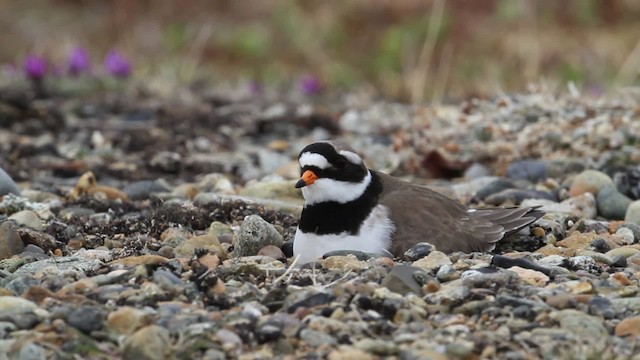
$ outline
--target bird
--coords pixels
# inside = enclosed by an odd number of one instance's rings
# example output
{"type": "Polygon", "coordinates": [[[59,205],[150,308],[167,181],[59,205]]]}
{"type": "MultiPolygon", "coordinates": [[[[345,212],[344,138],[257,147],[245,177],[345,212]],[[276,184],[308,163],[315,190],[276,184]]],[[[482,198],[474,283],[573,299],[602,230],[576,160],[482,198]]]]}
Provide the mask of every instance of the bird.
{"type": "Polygon", "coordinates": [[[316,261],[327,253],[340,250],[365,252],[390,257],[401,257],[406,251],[419,242],[427,242],[443,253],[462,252],[491,252],[498,241],[517,232],[543,216],[544,212],[535,207],[471,209],[459,202],[426,187],[405,181],[375,170],[368,169],[360,155],[348,145],[338,141],[328,140],[311,143],[302,149],[298,158],[301,176],[294,185],[302,191],[304,204],[299,223],[294,236],[293,253],[301,264],[316,261]]]}

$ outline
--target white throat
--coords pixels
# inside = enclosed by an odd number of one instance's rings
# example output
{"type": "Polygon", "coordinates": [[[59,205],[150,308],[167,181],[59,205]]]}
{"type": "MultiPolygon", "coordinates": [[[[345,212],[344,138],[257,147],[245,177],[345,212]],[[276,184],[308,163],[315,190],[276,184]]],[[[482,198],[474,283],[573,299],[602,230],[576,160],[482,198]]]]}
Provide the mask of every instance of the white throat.
{"type": "Polygon", "coordinates": [[[303,187],[302,192],[305,199],[305,205],[312,205],[318,203],[333,201],[344,204],[357,199],[363,194],[371,182],[371,174],[368,169],[366,175],[361,182],[357,183],[342,181],[326,178],[317,179],[313,184],[303,187]]]}

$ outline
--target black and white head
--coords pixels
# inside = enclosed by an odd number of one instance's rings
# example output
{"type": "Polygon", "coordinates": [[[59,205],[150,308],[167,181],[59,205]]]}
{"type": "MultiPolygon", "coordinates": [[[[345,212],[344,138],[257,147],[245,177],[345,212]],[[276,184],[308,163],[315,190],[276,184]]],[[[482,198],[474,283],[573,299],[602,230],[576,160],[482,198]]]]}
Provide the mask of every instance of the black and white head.
{"type": "Polygon", "coordinates": [[[307,146],[300,152],[299,161],[301,172],[301,179],[295,184],[296,188],[301,188],[307,205],[326,202],[346,203],[357,199],[365,192],[371,181],[371,175],[360,156],[351,148],[343,143],[332,141],[314,142],[307,146]]]}

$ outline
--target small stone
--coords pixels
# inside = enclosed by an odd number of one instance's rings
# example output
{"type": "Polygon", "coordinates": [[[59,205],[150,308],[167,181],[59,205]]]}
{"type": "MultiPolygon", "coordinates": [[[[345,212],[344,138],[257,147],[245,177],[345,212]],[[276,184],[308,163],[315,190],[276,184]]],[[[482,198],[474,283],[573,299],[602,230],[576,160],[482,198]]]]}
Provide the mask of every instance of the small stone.
{"type": "Polygon", "coordinates": [[[632,230],[628,228],[622,227],[621,227],[616,230],[615,235],[619,236],[622,240],[623,244],[628,245],[633,244],[634,242],[634,235],[632,230]]]}
{"type": "Polygon", "coordinates": [[[175,187],[171,192],[173,197],[179,199],[187,199],[192,200],[196,197],[199,192],[198,188],[193,184],[185,183],[187,184],[181,184],[175,187]]]}
{"type": "Polygon", "coordinates": [[[259,254],[257,255],[268,256],[277,260],[286,260],[286,257],[282,250],[278,247],[273,245],[268,245],[264,247],[257,253],[259,254]]]}
{"type": "Polygon", "coordinates": [[[216,269],[220,263],[220,260],[218,256],[214,254],[210,254],[208,253],[198,258],[198,262],[209,269],[216,269]]]}
{"type": "Polygon", "coordinates": [[[594,170],[585,170],[574,178],[569,191],[572,196],[577,196],[587,192],[589,192],[595,195],[599,192],[599,190],[606,186],[613,186],[613,180],[606,174],[600,171],[594,170]]]}
{"type": "Polygon", "coordinates": [[[619,256],[621,256],[625,258],[628,258],[639,253],[640,253],[640,250],[635,248],[622,246],[624,247],[622,247],[616,248],[608,251],[604,254],[612,258],[619,256]]]}
{"type": "Polygon", "coordinates": [[[170,350],[171,344],[168,330],[163,327],[155,325],[150,325],[140,329],[131,335],[125,338],[123,354],[125,360],[148,360],[163,359],[167,358],[170,350]]]}
{"type": "Polygon", "coordinates": [[[450,343],[446,345],[446,353],[453,358],[459,359],[463,359],[468,358],[472,355],[474,348],[474,342],[470,341],[457,340],[457,341],[450,343]]]}
{"type": "Polygon", "coordinates": [[[635,224],[640,225],[640,200],[636,200],[636,201],[631,202],[628,207],[624,218],[625,222],[627,222],[635,224]]]}
{"type": "Polygon", "coordinates": [[[552,317],[558,319],[562,328],[584,339],[598,340],[602,340],[606,339],[609,333],[603,324],[603,320],[597,317],[585,314],[583,312],[571,309],[565,309],[567,310],[562,310],[552,315],[552,317]]]}
{"type": "Polygon", "coordinates": [[[176,257],[184,257],[189,258],[194,255],[196,249],[203,249],[217,255],[219,258],[223,260],[227,258],[226,252],[215,235],[209,233],[201,235],[186,239],[182,243],[175,247],[175,251],[176,257]]]}
{"type": "Polygon", "coordinates": [[[103,312],[99,307],[87,305],[85,305],[74,309],[68,314],[67,319],[68,324],[87,334],[93,331],[101,329],[103,326],[105,316],[103,312]]]}
{"type": "Polygon", "coordinates": [[[37,231],[44,231],[44,226],[43,222],[35,212],[30,210],[23,210],[10,215],[9,220],[15,221],[19,225],[30,228],[37,231]]]}
{"type": "Polygon", "coordinates": [[[595,251],[601,253],[606,253],[611,250],[611,246],[603,239],[601,237],[597,237],[591,242],[590,247],[591,248],[595,251]]]}
{"type": "Polygon", "coordinates": [[[20,191],[13,179],[6,173],[4,169],[0,167],[0,196],[11,194],[20,195],[20,191]]]}
{"type": "Polygon", "coordinates": [[[248,215],[244,220],[235,238],[234,245],[234,249],[233,253],[235,257],[250,256],[257,255],[260,249],[267,245],[273,245],[279,247],[283,245],[282,235],[275,229],[273,225],[269,223],[257,215],[248,215]]]}
{"type": "Polygon", "coordinates": [[[331,351],[328,356],[328,360],[350,360],[354,359],[363,360],[375,360],[374,356],[360,349],[355,348],[350,346],[348,347],[341,347],[337,349],[331,351]]]}
{"type": "Polygon", "coordinates": [[[436,248],[432,244],[425,242],[419,242],[411,247],[411,248],[404,253],[403,258],[405,261],[409,261],[413,262],[430,254],[436,248]]]}
{"type": "Polygon", "coordinates": [[[43,360],[47,358],[47,353],[43,347],[30,341],[25,343],[21,346],[19,351],[15,359],[22,360],[43,360]]]}
{"type": "Polygon", "coordinates": [[[170,191],[170,187],[164,181],[160,180],[143,180],[130,183],[122,190],[131,200],[142,200],[149,199],[152,194],[166,192],[170,191]]]}
{"type": "Polygon", "coordinates": [[[519,180],[527,180],[533,183],[547,179],[547,166],[546,161],[529,159],[525,159],[523,160],[518,160],[508,165],[505,176],[510,179],[519,180]]]}
{"type": "Polygon", "coordinates": [[[175,257],[175,250],[173,247],[167,246],[162,246],[159,250],[158,248],[158,253],[159,255],[169,259],[171,259],[175,257]]]}
{"type": "Polygon", "coordinates": [[[425,257],[413,262],[411,266],[417,267],[430,272],[435,270],[439,268],[444,265],[451,265],[452,263],[448,256],[444,253],[439,251],[433,251],[425,257]]]}
{"type": "Polygon", "coordinates": [[[627,258],[623,256],[616,256],[612,258],[612,262],[611,265],[613,267],[624,268],[628,266],[627,258]]]}
{"type": "Polygon", "coordinates": [[[310,329],[309,328],[301,330],[300,335],[300,339],[304,341],[309,345],[316,347],[322,345],[333,345],[337,344],[337,340],[332,336],[328,334],[310,329]]]}
{"type": "Polygon", "coordinates": [[[363,351],[377,355],[382,356],[389,356],[397,354],[399,350],[398,345],[393,342],[383,340],[381,339],[365,338],[354,343],[354,347],[363,351]]]}
{"type": "Polygon", "coordinates": [[[588,306],[590,315],[601,316],[606,319],[610,319],[614,318],[616,314],[613,310],[611,302],[608,298],[601,296],[593,296],[589,301],[588,306]]]}
{"type": "Polygon", "coordinates": [[[460,272],[457,271],[453,266],[449,265],[442,265],[438,270],[436,274],[437,279],[442,282],[447,282],[455,280],[460,278],[460,272]]]}
{"type": "Polygon", "coordinates": [[[363,261],[359,260],[353,255],[349,255],[345,256],[331,256],[325,259],[321,260],[322,266],[327,269],[332,269],[344,271],[360,271],[368,267],[367,263],[363,261]]]}
{"type": "Polygon", "coordinates": [[[627,197],[621,193],[612,185],[601,188],[598,192],[596,198],[598,213],[600,215],[607,219],[619,220],[624,219],[628,208],[632,201],[627,197]]]}
{"type": "Polygon", "coordinates": [[[640,336],[640,316],[636,316],[634,317],[629,317],[624,319],[617,324],[614,331],[615,336],[621,336],[619,337],[630,336],[640,336]]]}
{"type": "Polygon", "coordinates": [[[5,221],[0,224],[0,260],[10,258],[14,255],[21,253],[24,249],[24,244],[17,230],[17,226],[11,221],[5,221]]]}
{"type": "Polygon", "coordinates": [[[209,233],[214,235],[218,238],[221,243],[226,242],[231,243],[233,238],[233,231],[229,225],[218,221],[215,221],[210,224],[208,231],[209,233]]]}
{"type": "Polygon", "coordinates": [[[545,286],[550,280],[548,276],[541,272],[529,269],[522,268],[518,266],[515,266],[507,269],[514,272],[524,281],[534,286],[541,287],[545,286]]]}
{"type": "Polygon", "coordinates": [[[386,277],[385,277],[380,285],[386,287],[390,290],[399,294],[404,295],[411,292],[419,296],[422,295],[422,285],[426,284],[428,278],[433,279],[420,268],[400,264],[394,266],[386,277]],[[420,283],[415,275],[421,273],[422,277],[420,283]]]}
{"type": "Polygon", "coordinates": [[[568,287],[569,291],[573,294],[588,294],[593,292],[594,288],[592,284],[588,281],[570,281],[563,284],[568,287]]]}
{"type": "Polygon", "coordinates": [[[117,264],[122,265],[125,267],[135,267],[139,265],[158,265],[166,263],[168,259],[162,256],[156,255],[146,254],[148,255],[135,256],[131,256],[111,261],[109,264],[113,265],[117,264]]]}
{"type": "Polygon", "coordinates": [[[546,234],[544,229],[540,227],[534,227],[532,230],[533,235],[536,237],[542,237],[546,234]]]}

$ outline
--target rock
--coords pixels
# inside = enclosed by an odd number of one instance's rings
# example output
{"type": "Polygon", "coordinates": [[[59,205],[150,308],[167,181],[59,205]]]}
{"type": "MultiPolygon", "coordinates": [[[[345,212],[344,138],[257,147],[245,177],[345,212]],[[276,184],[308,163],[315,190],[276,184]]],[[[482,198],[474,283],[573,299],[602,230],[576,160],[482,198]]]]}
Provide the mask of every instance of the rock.
{"type": "Polygon", "coordinates": [[[213,221],[208,228],[208,232],[214,235],[218,238],[221,243],[226,242],[231,243],[233,238],[233,231],[229,225],[218,221],[213,221]]]}
{"type": "Polygon", "coordinates": [[[360,350],[377,355],[385,357],[391,356],[397,354],[399,350],[398,345],[393,342],[380,339],[366,338],[358,341],[354,343],[354,347],[360,350]]]}
{"type": "Polygon", "coordinates": [[[171,192],[172,198],[177,199],[187,199],[192,200],[196,197],[199,192],[198,188],[194,184],[187,183],[181,184],[175,187],[171,192]]]}
{"type": "Polygon", "coordinates": [[[508,189],[491,195],[485,198],[484,202],[491,205],[514,204],[519,204],[526,200],[531,199],[540,199],[545,200],[554,201],[555,199],[554,195],[548,192],[538,190],[524,189],[508,189]]]}
{"type": "Polygon", "coordinates": [[[31,228],[37,231],[44,231],[44,226],[43,222],[34,211],[28,210],[23,210],[10,215],[9,220],[15,221],[19,225],[31,228]]]}
{"type": "Polygon", "coordinates": [[[332,336],[319,331],[311,330],[313,329],[302,329],[300,333],[300,339],[304,341],[309,345],[317,347],[318,346],[326,344],[327,345],[333,345],[337,344],[337,340],[332,336]]]}
{"type": "Polygon", "coordinates": [[[233,253],[235,257],[250,256],[257,255],[261,248],[267,245],[273,245],[279,247],[283,245],[282,235],[269,223],[257,215],[248,215],[244,220],[234,240],[234,249],[233,253]]]}
{"type": "Polygon", "coordinates": [[[352,347],[342,347],[342,346],[337,349],[331,351],[328,356],[328,360],[349,360],[353,359],[364,360],[372,360],[376,359],[374,356],[360,349],[352,347]]]}
{"type": "Polygon", "coordinates": [[[613,186],[606,186],[600,189],[597,194],[596,199],[598,211],[598,214],[608,219],[619,220],[624,219],[628,208],[632,201],[629,198],[617,191],[617,189],[613,186]]]}
{"type": "Polygon", "coordinates": [[[619,256],[621,256],[625,258],[628,258],[639,253],[640,253],[640,250],[630,247],[621,247],[610,250],[604,254],[612,258],[619,256]]]}
{"type": "Polygon", "coordinates": [[[473,179],[487,176],[491,175],[491,173],[490,169],[485,166],[481,164],[475,162],[465,170],[464,173],[463,177],[466,179],[473,179]]]}
{"type": "Polygon", "coordinates": [[[12,354],[16,356],[15,359],[22,360],[43,360],[48,358],[46,350],[41,346],[30,341],[28,341],[21,346],[17,354],[12,354]]]}
{"type": "Polygon", "coordinates": [[[419,242],[411,247],[411,248],[404,253],[403,258],[405,261],[409,261],[413,262],[430,254],[436,248],[432,244],[425,242],[419,242]]]}
{"type": "Polygon", "coordinates": [[[503,191],[503,190],[512,189],[517,187],[513,181],[503,178],[499,178],[486,185],[481,188],[476,192],[475,197],[481,200],[483,200],[489,196],[503,191]]]}
{"type": "Polygon", "coordinates": [[[491,264],[498,267],[505,268],[517,267],[527,269],[533,270],[541,273],[545,275],[549,275],[550,271],[544,267],[540,266],[535,263],[524,258],[513,258],[506,256],[498,255],[494,255],[491,261],[491,264]]]}
{"type": "Polygon", "coordinates": [[[595,251],[601,253],[605,253],[611,250],[611,246],[603,239],[599,237],[597,237],[590,243],[589,247],[595,251]]]}
{"type": "Polygon", "coordinates": [[[595,195],[603,188],[607,186],[614,186],[613,181],[608,175],[600,171],[594,170],[585,170],[575,177],[572,183],[569,191],[572,196],[577,196],[587,192],[589,192],[595,195]]]}
{"type": "Polygon", "coordinates": [[[432,280],[434,279],[431,277],[420,268],[416,267],[398,264],[393,267],[386,277],[385,277],[380,285],[386,287],[390,290],[399,294],[404,295],[410,292],[412,292],[420,297],[422,294],[422,285],[424,285],[429,278],[432,280]],[[420,273],[420,278],[415,276],[420,273]]]}
{"type": "Polygon", "coordinates": [[[547,178],[547,165],[545,161],[532,159],[525,159],[523,160],[518,160],[511,163],[507,168],[505,176],[510,179],[519,180],[527,180],[536,183],[547,178]]]}
{"type": "Polygon", "coordinates": [[[259,254],[257,255],[268,256],[277,260],[286,260],[286,257],[282,250],[278,247],[273,245],[268,245],[264,247],[257,253],[259,254]]]}
{"type": "Polygon", "coordinates": [[[460,278],[461,274],[454,267],[450,265],[442,265],[438,270],[436,274],[437,279],[442,282],[447,282],[455,280],[460,278]]]}
{"type": "Polygon", "coordinates": [[[413,262],[412,266],[420,268],[429,272],[435,270],[444,265],[451,265],[452,263],[447,255],[439,251],[433,251],[425,257],[413,262]]]}
{"type": "Polygon", "coordinates": [[[153,318],[151,314],[146,311],[127,306],[123,306],[112,312],[107,316],[106,327],[111,331],[121,335],[128,335],[143,327],[153,323],[153,318]]]}
{"type": "Polygon", "coordinates": [[[56,239],[52,236],[46,233],[39,231],[34,230],[30,228],[19,228],[17,231],[21,238],[23,244],[32,244],[39,247],[47,252],[52,251],[58,249],[64,248],[64,244],[56,239]]]}
{"type": "Polygon", "coordinates": [[[155,325],[150,325],[140,329],[131,335],[125,338],[123,349],[123,358],[129,360],[147,360],[164,359],[168,357],[171,346],[169,331],[163,327],[155,325]]]}
{"type": "Polygon", "coordinates": [[[629,245],[634,243],[634,234],[632,230],[628,228],[624,227],[620,227],[616,230],[615,235],[617,235],[622,240],[622,244],[627,245],[629,245]]]}
{"type": "Polygon", "coordinates": [[[215,235],[208,233],[208,234],[196,236],[185,240],[179,245],[174,248],[176,257],[184,257],[189,258],[194,255],[195,249],[204,249],[218,256],[222,260],[226,259],[227,255],[224,249],[215,235]]]}
{"type": "Polygon", "coordinates": [[[507,269],[516,273],[521,279],[529,284],[534,286],[541,287],[545,286],[550,280],[548,276],[541,272],[529,269],[522,268],[518,266],[514,266],[507,269]]]}
{"type": "Polygon", "coordinates": [[[14,255],[21,253],[24,249],[24,244],[17,230],[17,226],[11,221],[5,221],[0,224],[0,260],[10,258],[14,255]]]}
{"type": "Polygon", "coordinates": [[[611,319],[615,317],[615,313],[612,308],[612,303],[608,298],[601,296],[595,296],[590,299],[588,304],[589,314],[596,316],[601,316],[606,319],[611,319]]]}
{"type": "Polygon", "coordinates": [[[631,202],[628,207],[624,218],[625,222],[627,222],[635,224],[640,225],[640,200],[636,200],[636,201],[631,202]]]}
{"type": "Polygon", "coordinates": [[[124,187],[123,192],[132,200],[140,200],[149,199],[152,194],[158,193],[167,192],[171,190],[169,186],[165,181],[161,180],[143,180],[129,183],[128,185],[124,187]]]}
{"type": "Polygon", "coordinates": [[[608,332],[603,324],[603,320],[597,317],[585,314],[583,312],[571,309],[566,309],[551,314],[551,317],[557,319],[560,323],[560,327],[571,333],[583,339],[589,339],[598,343],[598,348],[604,344],[604,340],[608,337],[608,332]]]}
{"type": "Polygon", "coordinates": [[[75,219],[86,218],[88,219],[90,216],[95,214],[95,210],[86,208],[78,207],[68,207],[63,209],[58,213],[58,217],[62,220],[68,222],[75,219]]]}
{"type": "Polygon", "coordinates": [[[359,260],[353,255],[348,255],[344,256],[331,256],[325,259],[321,260],[322,266],[327,269],[333,269],[343,271],[360,271],[368,267],[367,263],[363,261],[359,260]]]}
{"type": "Polygon", "coordinates": [[[149,166],[154,169],[162,172],[169,173],[176,173],[180,170],[182,162],[182,157],[179,153],[175,152],[165,151],[160,151],[153,156],[149,162],[149,166]]]}
{"type": "Polygon", "coordinates": [[[105,315],[103,311],[100,307],[88,305],[84,305],[74,309],[67,315],[67,323],[81,331],[88,334],[93,331],[100,330],[104,324],[105,315]]]}
{"type": "Polygon", "coordinates": [[[2,167],[0,167],[0,196],[11,194],[20,195],[20,190],[17,186],[13,179],[8,175],[2,167]]]}
{"type": "Polygon", "coordinates": [[[119,259],[110,262],[109,265],[121,265],[125,267],[135,267],[141,265],[159,265],[168,262],[168,259],[162,256],[156,255],[147,254],[147,255],[136,256],[132,256],[119,259]]]}
{"type": "Polygon", "coordinates": [[[619,337],[630,336],[640,336],[640,316],[635,316],[633,317],[629,317],[625,318],[616,325],[614,332],[615,336],[621,336],[619,337]]]}

